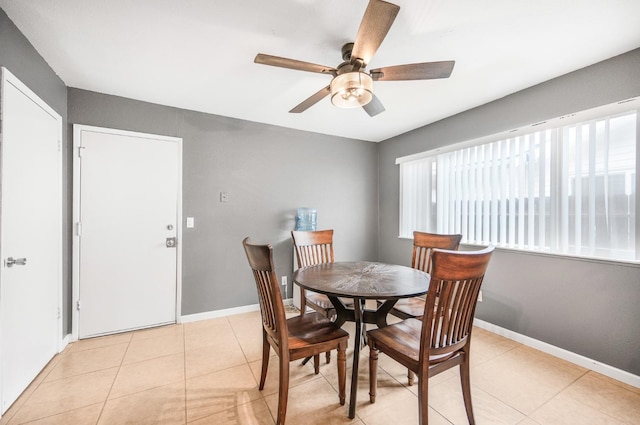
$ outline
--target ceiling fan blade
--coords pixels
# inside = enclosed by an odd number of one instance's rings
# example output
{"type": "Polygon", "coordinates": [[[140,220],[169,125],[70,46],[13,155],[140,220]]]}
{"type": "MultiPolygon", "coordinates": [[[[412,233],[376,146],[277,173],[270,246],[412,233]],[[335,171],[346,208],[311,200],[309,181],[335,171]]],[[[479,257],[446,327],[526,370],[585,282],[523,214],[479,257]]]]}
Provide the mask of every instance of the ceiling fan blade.
{"type": "Polygon", "coordinates": [[[288,112],[293,113],[299,113],[303,112],[309,108],[314,105],[325,97],[330,94],[330,86],[326,86],[305,100],[288,112]]]}
{"type": "Polygon", "coordinates": [[[443,78],[448,78],[451,74],[456,61],[443,61],[439,62],[432,62],[409,64],[386,67],[376,69],[369,71],[373,80],[380,81],[418,80],[423,80],[443,78]]]}
{"type": "Polygon", "coordinates": [[[373,95],[373,97],[371,101],[365,105],[364,104],[363,108],[369,115],[369,116],[373,117],[385,111],[385,109],[381,102],[377,97],[378,96],[373,95]]]}
{"type": "Polygon", "coordinates": [[[370,0],[356,36],[351,56],[351,63],[354,63],[358,58],[364,62],[363,67],[368,64],[386,36],[398,13],[400,8],[399,6],[380,0],[370,0]]]}
{"type": "Polygon", "coordinates": [[[255,63],[279,67],[303,71],[319,73],[327,73],[335,75],[338,71],[331,67],[311,63],[307,62],[270,55],[260,53],[256,55],[254,61],[255,63]]]}

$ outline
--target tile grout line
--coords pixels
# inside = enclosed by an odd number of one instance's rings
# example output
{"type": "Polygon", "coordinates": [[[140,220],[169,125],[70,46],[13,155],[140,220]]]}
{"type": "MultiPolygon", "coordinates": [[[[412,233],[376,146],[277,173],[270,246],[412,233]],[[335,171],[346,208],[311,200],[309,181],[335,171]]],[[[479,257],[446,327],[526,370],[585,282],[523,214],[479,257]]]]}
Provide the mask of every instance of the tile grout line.
{"type": "Polygon", "coordinates": [[[129,351],[130,346],[133,339],[133,331],[130,336],[129,340],[127,344],[127,347],[118,366],[118,369],[115,375],[108,392],[106,396],[96,422],[96,425],[100,422],[110,395],[112,391],[121,369],[128,351],[129,351]]]}
{"type": "MultiPolygon", "coordinates": [[[[225,318],[225,319],[231,329],[235,339],[242,352],[245,362],[247,366],[250,370],[250,362],[244,349],[238,337],[236,330],[233,325],[230,321],[228,317],[225,318]]],[[[256,384],[259,385],[258,381],[256,384]]],[[[253,377],[253,372],[252,375],[253,377]]],[[[255,381],[255,376],[254,379],[255,381]]]]}
{"type": "MultiPolygon", "coordinates": [[[[566,386],[560,390],[544,403],[531,413],[532,415],[543,407],[551,402],[562,393],[567,390],[573,385],[593,371],[587,369],[583,374],[579,376],[566,386]]],[[[596,410],[601,414],[606,416],[612,419],[617,422],[624,423],[624,421],[600,409],[593,409],[596,410]]],[[[593,408],[581,400],[573,399],[573,401],[587,408],[593,408]]],[[[527,419],[528,418],[537,423],[539,423],[530,418],[530,415],[527,415],[527,419]]],[[[620,388],[620,389],[628,391],[624,388],[620,388]]]]}
{"type": "MultiPolygon", "coordinates": [[[[226,320],[230,327],[233,333],[234,337],[240,348],[244,357],[246,366],[251,370],[250,362],[244,349],[238,337],[236,330],[233,325],[229,319],[227,315],[226,320]]],[[[273,421],[275,424],[276,419],[267,404],[265,394],[261,391],[259,391],[262,400],[267,408],[267,410],[273,421]]],[[[259,381],[256,381],[255,377],[251,371],[251,374],[257,387],[259,386],[259,381]]]]}

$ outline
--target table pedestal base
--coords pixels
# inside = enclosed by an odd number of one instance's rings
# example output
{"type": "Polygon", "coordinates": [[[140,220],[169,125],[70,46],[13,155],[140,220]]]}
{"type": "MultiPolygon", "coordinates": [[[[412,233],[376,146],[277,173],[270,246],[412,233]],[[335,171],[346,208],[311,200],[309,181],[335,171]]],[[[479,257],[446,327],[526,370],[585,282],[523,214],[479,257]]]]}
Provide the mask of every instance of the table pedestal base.
{"type": "Polygon", "coordinates": [[[347,308],[339,298],[330,296],[329,298],[336,309],[337,317],[335,322],[338,326],[342,326],[346,321],[351,321],[355,323],[354,348],[349,409],[349,418],[355,419],[356,401],[358,382],[360,348],[366,344],[366,334],[365,323],[374,324],[379,327],[383,327],[387,326],[386,317],[397,301],[396,299],[386,300],[374,310],[365,309],[365,298],[354,298],[353,309],[347,308]]]}

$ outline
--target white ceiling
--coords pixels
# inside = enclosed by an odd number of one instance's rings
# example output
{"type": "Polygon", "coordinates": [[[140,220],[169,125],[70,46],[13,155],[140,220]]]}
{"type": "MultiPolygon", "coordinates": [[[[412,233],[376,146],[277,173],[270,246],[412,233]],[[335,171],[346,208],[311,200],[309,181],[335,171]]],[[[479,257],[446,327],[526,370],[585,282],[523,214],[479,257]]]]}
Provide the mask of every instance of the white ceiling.
{"type": "Polygon", "coordinates": [[[428,61],[456,60],[451,78],[426,81],[374,82],[374,91],[387,110],[372,119],[360,108],[348,110],[332,106],[328,97],[301,114],[291,114],[287,111],[329,83],[331,76],[253,64],[257,52],[336,67],[342,61],[340,47],[354,38],[369,0],[0,0],[0,6],[68,86],[171,106],[303,130],[370,141],[380,141],[483,104],[563,74],[640,47],[640,0],[391,0],[401,7],[398,17],[368,68],[428,61]]]}

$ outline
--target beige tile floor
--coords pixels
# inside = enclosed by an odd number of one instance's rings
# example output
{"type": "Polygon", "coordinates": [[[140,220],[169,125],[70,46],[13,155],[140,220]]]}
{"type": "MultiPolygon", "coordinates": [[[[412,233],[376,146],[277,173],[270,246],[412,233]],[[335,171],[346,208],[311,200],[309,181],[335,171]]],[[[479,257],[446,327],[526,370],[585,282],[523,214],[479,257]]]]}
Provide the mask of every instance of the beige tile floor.
{"type": "MultiPolygon", "coordinates": [[[[261,344],[261,323],[259,313],[254,312],[215,319],[157,328],[80,341],[71,344],[51,362],[0,420],[0,425],[35,424],[95,425],[118,424],[181,424],[200,425],[273,424],[277,399],[277,363],[273,358],[264,391],[257,390],[260,368],[261,344]]],[[[472,394],[477,424],[562,425],[640,424],[640,390],[481,329],[475,328],[472,356],[472,394]]],[[[303,367],[299,361],[291,363],[291,382],[287,424],[321,424],[396,425],[417,424],[417,386],[406,387],[406,370],[381,354],[380,359],[378,398],[373,406],[368,400],[368,348],[361,351],[356,419],[348,420],[348,407],[338,404],[336,361],[326,364],[323,360],[319,376],[314,374],[311,362],[303,367]]],[[[467,424],[456,368],[430,379],[430,425],[467,424]]],[[[348,354],[352,355],[352,341],[348,354]]]]}

